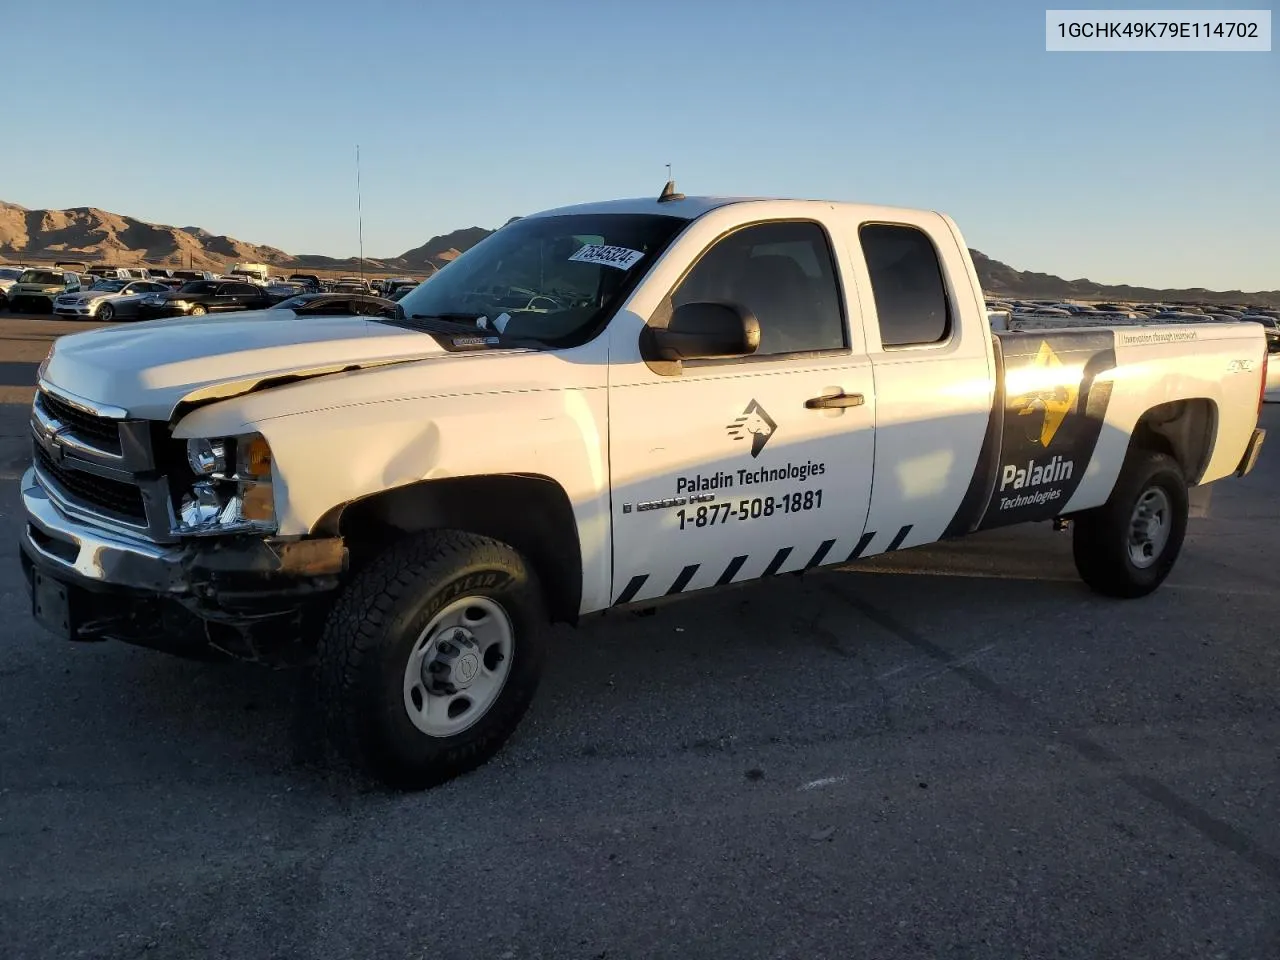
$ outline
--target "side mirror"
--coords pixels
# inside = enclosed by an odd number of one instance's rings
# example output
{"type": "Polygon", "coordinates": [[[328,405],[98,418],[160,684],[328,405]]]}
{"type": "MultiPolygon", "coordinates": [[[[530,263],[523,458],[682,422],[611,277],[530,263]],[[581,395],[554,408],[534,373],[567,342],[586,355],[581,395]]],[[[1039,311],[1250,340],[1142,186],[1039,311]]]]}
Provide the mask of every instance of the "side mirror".
{"type": "Polygon", "coordinates": [[[760,330],[757,317],[740,305],[724,302],[701,301],[683,304],[675,309],[666,328],[646,327],[642,350],[653,359],[669,361],[736,358],[750,355],[758,349],[760,342],[760,330]]]}

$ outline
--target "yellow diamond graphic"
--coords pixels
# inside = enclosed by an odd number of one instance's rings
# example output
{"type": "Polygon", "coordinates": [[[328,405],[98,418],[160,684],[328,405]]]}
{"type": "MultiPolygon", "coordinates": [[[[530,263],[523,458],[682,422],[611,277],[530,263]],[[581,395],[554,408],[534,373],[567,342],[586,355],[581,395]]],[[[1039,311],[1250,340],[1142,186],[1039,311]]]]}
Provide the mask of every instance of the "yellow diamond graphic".
{"type": "Polygon", "coordinates": [[[1041,372],[1037,379],[1041,388],[1024,399],[1019,415],[1024,417],[1042,408],[1044,415],[1044,421],[1040,433],[1039,441],[1044,448],[1049,446],[1068,413],[1074,408],[1078,397],[1078,381],[1066,370],[1058,357],[1046,342],[1042,342],[1032,366],[1041,372]]]}

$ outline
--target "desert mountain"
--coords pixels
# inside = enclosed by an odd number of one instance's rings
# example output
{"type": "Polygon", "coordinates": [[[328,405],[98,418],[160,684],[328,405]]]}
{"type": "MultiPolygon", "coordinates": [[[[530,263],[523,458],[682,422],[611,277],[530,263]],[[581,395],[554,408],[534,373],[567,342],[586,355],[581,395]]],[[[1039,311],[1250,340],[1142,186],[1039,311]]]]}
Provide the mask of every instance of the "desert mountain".
{"type": "MultiPolygon", "coordinates": [[[[0,262],[49,262],[60,259],[108,262],[121,265],[179,266],[222,271],[233,261],[266,262],[284,270],[353,271],[360,266],[355,258],[339,259],[317,254],[292,255],[273,247],[249,243],[192,226],[178,227],[158,225],[86,206],[61,210],[32,210],[0,201],[0,262]]],[[[1280,306],[1280,290],[1259,293],[1217,292],[1198,288],[1178,290],[1097,284],[1086,279],[1068,280],[1049,274],[1019,271],[978,251],[971,251],[984,292],[989,296],[1017,298],[1174,301],[1234,303],[1280,306]]],[[[488,236],[493,231],[471,226],[436,237],[396,257],[364,260],[365,270],[429,275],[488,236]]]]}
{"type": "Polygon", "coordinates": [[[149,223],[90,207],[80,207],[61,210],[30,210],[0,201],[0,259],[12,261],[51,261],[60,259],[109,262],[129,265],[137,262],[188,266],[197,269],[225,269],[229,261],[279,262],[290,260],[289,255],[273,247],[246,243],[224,235],[215,235],[198,228],[177,228],[149,223]]]}
{"type": "Polygon", "coordinates": [[[970,250],[986,297],[1069,300],[1106,300],[1152,302],[1197,302],[1226,304],[1245,303],[1261,306],[1280,307],[1280,290],[1260,292],[1214,291],[1203,288],[1161,289],[1122,285],[1104,285],[1086,279],[1068,280],[1049,274],[1016,270],[975,250],[970,250]]]}

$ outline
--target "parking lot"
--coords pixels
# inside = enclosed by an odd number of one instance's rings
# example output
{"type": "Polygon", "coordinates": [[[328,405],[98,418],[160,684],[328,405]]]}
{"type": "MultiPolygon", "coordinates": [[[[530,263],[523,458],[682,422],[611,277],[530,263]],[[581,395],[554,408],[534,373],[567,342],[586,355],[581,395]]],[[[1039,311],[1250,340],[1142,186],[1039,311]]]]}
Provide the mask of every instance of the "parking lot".
{"type": "MultiPolygon", "coordinates": [[[[1138,602],[1104,601],[1076,582],[1068,537],[1042,526],[1014,528],[803,577],[785,577],[661,608],[648,616],[610,616],[556,632],[546,679],[530,714],[498,760],[433,792],[398,796],[353,778],[334,765],[317,735],[306,678],[242,666],[196,664],[117,644],[59,645],[32,623],[15,549],[21,523],[16,480],[26,458],[26,411],[36,366],[54,336],[86,324],[0,319],[0,537],[0,637],[0,942],[4,958],[253,958],[630,957],[1267,958],[1280,956],[1280,659],[1277,639],[1280,431],[1249,478],[1225,481],[1198,498],[1183,558],[1163,590],[1138,602]]],[[[1280,415],[1269,406],[1261,425],[1280,430],[1280,415]]]]}

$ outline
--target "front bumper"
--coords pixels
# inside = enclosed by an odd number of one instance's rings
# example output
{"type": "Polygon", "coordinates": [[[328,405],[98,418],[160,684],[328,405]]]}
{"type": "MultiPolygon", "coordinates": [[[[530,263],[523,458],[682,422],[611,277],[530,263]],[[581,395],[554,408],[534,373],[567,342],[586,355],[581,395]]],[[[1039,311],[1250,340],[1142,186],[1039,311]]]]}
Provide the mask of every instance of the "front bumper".
{"type": "Polygon", "coordinates": [[[15,312],[20,312],[19,308],[29,310],[52,311],[55,295],[35,292],[15,292],[8,294],[8,300],[15,312]]]}
{"type": "Polygon", "coordinates": [[[87,317],[92,317],[95,313],[95,305],[81,304],[74,304],[70,305],[60,303],[55,300],[53,304],[53,311],[55,315],[64,316],[87,317]]]}
{"type": "Polygon", "coordinates": [[[347,551],[341,538],[288,539],[230,537],[164,545],[70,519],[58,509],[29,468],[20,484],[27,524],[20,540],[21,557],[37,620],[50,631],[68,640],[117,640],[197,656],[211,648],[236,657],[274,662],[296,660],[306,640],[304,627],[309,615],[336,589],[347,566],[347,551]]]}

